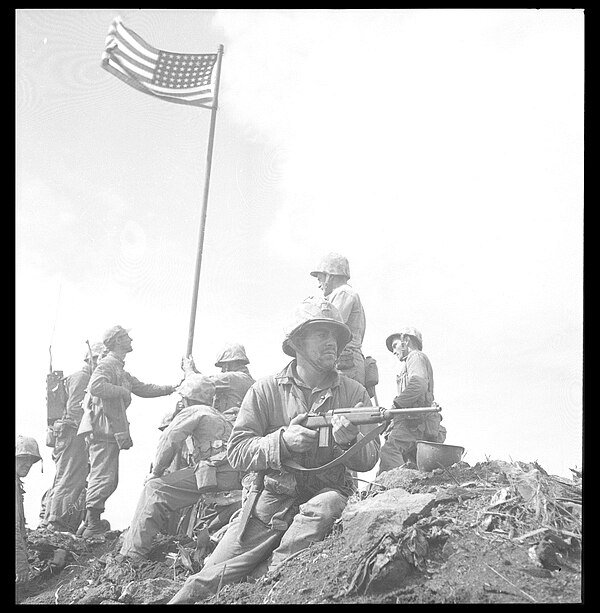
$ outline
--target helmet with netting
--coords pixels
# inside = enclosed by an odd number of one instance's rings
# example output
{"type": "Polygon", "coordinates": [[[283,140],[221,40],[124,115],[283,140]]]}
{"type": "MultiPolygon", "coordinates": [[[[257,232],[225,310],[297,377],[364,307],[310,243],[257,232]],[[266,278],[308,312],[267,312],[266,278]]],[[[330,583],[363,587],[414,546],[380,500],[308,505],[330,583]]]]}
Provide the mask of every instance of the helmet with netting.
{"type": "Polygon", "coordinates": [[[326,324],[330,326],[337,339],[337,351],[338,357],[351,338],[352,334],[349,328],[344,322],[337,308],[331,303],[324,298],[311,296],[305,299],[295,310],[291,320],[286,330],[285,338],[282,345],[284,353],[292,357],[296,357],[296,353],[290,342],[292,338],[308,327],[315,324],[326,324]]]}

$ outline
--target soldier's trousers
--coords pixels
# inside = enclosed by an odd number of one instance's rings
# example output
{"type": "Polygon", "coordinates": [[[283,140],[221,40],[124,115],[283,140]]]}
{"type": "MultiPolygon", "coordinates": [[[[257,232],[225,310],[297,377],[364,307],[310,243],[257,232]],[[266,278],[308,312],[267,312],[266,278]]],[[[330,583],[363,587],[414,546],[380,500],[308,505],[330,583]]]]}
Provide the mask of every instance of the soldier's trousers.
{"type": "Polygon", "coordinates": [[[46,502],[45,522],[52,522],[72,531],[76,531],[80,523],[82,512],[79,499],[86,485],[86,481],[89,469],[87,444],[84,435],[77,435],[74,429],[69,428],[65,431],[65,435],[57,439],[53,454],[56,470],[53,486],[46,502]]]}
{"type": "Polygon", "coordinates": [[[147,482],[142,491],[129,528],[126,533],[120,553],[124,555],[136,554],[146,556],[150,551],[154,536],[159,533],[166,533],[169,519],[174,511],[180,510],[196,503],[200,497],[194,469],[190,467],[178,470],[159,478],[153,479],[147,482]]]}
{"type": "Polygon", "coordinates": [[[86,496],[86,509],[93,508],[104,512],[106,501],[114,492],[118,486],[119,454],[120,450],[116,441],[95,441],[91,440],[89,444],[89,452],[90,470],[88,478],[88,484],[86,496]]]}
{"type": "Polygon", "coordinates": [[[416,462],[416,441],[421,440],[443,443],[446,437],[446,428],[441,425],[441,416],[437,414],[429,414],[422,417],[412,418],[395,418],[392,429],[387,436],[386,441],[380,451],[380,462],[378,474],[400,466],[409,461],[416,462]]]}
{"type": "Polygon", "coordinates": [[[233,516],[225,534],[211,555],[207,558],[201,571],[189,577],[168,604],[189,604],[205,598],[216,592],[220,585],[244,580],[249,576],[255,577],[267,570],[273,570],[292,554],[308,547],[311,543],[323,540],[341,514],[347,502],[347,497],[334,490],[323,490],[299,507],[294,507],[290,514],[293,518],[287,530],[275,530],[254,516],[250,516],[242,543],[238,539],[240,515],[233,516]]]}

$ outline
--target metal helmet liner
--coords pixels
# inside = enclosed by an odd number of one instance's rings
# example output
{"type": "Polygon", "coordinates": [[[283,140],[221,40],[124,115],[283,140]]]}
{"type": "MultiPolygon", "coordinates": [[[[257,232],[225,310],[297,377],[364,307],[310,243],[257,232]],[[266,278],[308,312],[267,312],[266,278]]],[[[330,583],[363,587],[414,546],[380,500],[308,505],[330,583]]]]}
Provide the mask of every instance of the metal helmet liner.
{"type": "Polygon", "coordinates": [[[313,276],[316,277],[318,273],[343,276],[350,279],[349,263],[347,258],[340,254],[332,252],[324,256],[319,262],[316,268],[309,273],[313,276]]]}
{"type": "Polygon", "coordinates": [[[15,451],[15,456],[19,456],[28,455],[32,456],[36,458],[35,462],[42,460],[36,440],[32,437],[18,435],[17,437],[15,451]]]}
{"type": "Polygon", "coordinates": [[[215,364],[216,367],[221,367],[226,362],[238,361],[248,365],[249,360],[246,354],[244,346],[238,343],[228,343],[217,356],[215,364]]]}
{"type": "Polygon", "coordinates": [[[203,374],[188,374],[177,390],[177,391],[182,397],[197,401],[210,406],[212,404],[216,389],[215,385],[211,379],[203,374]]]}
{"type": "Polygon", "coordinates": [[[324,323],[332,326],[334,332],[337,338],[337,354],[339,356],[346,345],[351,339],[352,335],[350,329],[344,322],[337,308],[330,302],[320,297],[314,297],[312,296],[305,299],[296,309],[286,333],[282,346],[283,352],[292,357],[296,357],[296,353],[291,345],[290,341],[296,334],[310,325],[318,323],[324,323]]]}
{"type": "Polygon", "coordinates": [[[418,349],[421,350],[423,346],[422,335],[420,331],[413,327],[403,327],[398,331],[393,333],[387,337],[386,341],[386,345],[389,351],[393,353],[392,344],[393,340],[400,337],[402,335],[408,335],[414,338],[416,342],[418,349]]]}

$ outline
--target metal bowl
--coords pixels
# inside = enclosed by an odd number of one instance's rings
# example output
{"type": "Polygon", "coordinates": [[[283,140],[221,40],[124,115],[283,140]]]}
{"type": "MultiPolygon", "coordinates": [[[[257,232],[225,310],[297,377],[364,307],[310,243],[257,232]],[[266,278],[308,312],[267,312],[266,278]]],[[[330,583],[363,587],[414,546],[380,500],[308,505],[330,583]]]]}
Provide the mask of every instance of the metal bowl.
{"type": "Polygon", "coordinates": [[[419,470],[429,472],[437,468],[448,467],[460,461],[465,450],[464,447],[424,441],[417,441],[416,463],[419,470]]]}

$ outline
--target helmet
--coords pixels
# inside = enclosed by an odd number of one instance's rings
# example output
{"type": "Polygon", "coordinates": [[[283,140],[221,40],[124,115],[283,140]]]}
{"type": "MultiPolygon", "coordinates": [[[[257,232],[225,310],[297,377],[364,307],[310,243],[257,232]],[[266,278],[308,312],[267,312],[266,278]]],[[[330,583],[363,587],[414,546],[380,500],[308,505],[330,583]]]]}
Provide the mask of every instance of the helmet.
{"type": "Polygon", "coordinates": [[[184,398],[195,400],[210,406],[212,404],[216,389],[215,385],[209,377],[201,374],[188,374],[185,378],[181,385],[177,388],[177,392],[184,398]]]}
{"type": "Polygon", "coordinates": [[[344,256],[333,252],[324,256],[320,261],[315,269],[310,274],[315,277],[316,277],[318,273],[322,273],[334,275],[341,275],[349,279],[350,275],[348,259],[344,256]]]}
{"type": "Polygon", "coordinates": [[[398,338],[402,335],[408,335],[414,338],[415,341],[419,350],[422,350],[423,345],[422,340],[422,336],[420,331],[413,327],[402,327],[399,331],[392,334],[386,339],[386,345],[389,351],[393,351],[392,347],[392,343],[394,339],[398,338]]]}
{"type": "Polygon", "coordinates": [[[18,435],[17,438],[15,450],[15,456],[19,456],[28,455],[36,457],[35,463],[36,462],[42,459],[39,450],[38,444],[34,438],[20,435],[18,435]]]}
{"type": "Polygon", "coordinates": [[[114,340],[119,334],[124,333],[129,333],[131,328],[126,329],[119,325],[116,325],[106,330],[103,336],[103,341],[104,345],[108,348],[112,345],[114,340]]]}
{"type": "Polygon", "coordinates": [[[307,298],[296,308],[291,323],[288,327],[282,346],[284,353],[295,358],[296,352],[290,344],[290,339],[302,329],[311,324],[318,323],[326,323],[332,326],[333,330],[337,338],[337,351],[339,356],[346,344],[350,341],[352,334],[349,328],[344,322],[338,310],[332,303],[321,297],[314,297],[312,296],[307,298]]]}
{"type": "Polygon", "coordinates": [[[238,343],[228,343],[217,356],[215,366],[220,367],[226,362],[239,361],[245,364],[249,363],[244,346],[238,343]]]}
{"type": "MultiPolygon", "coordinates": [[[[99,342],[91,344],[91,349],[92,357],[96,357],[98,358],[102,356],[105,350],[105,346],[102,342],[99,342]]],[[[84,360],[89,360],[90,355],[89,348],[85,353],[84,360]]]]}

